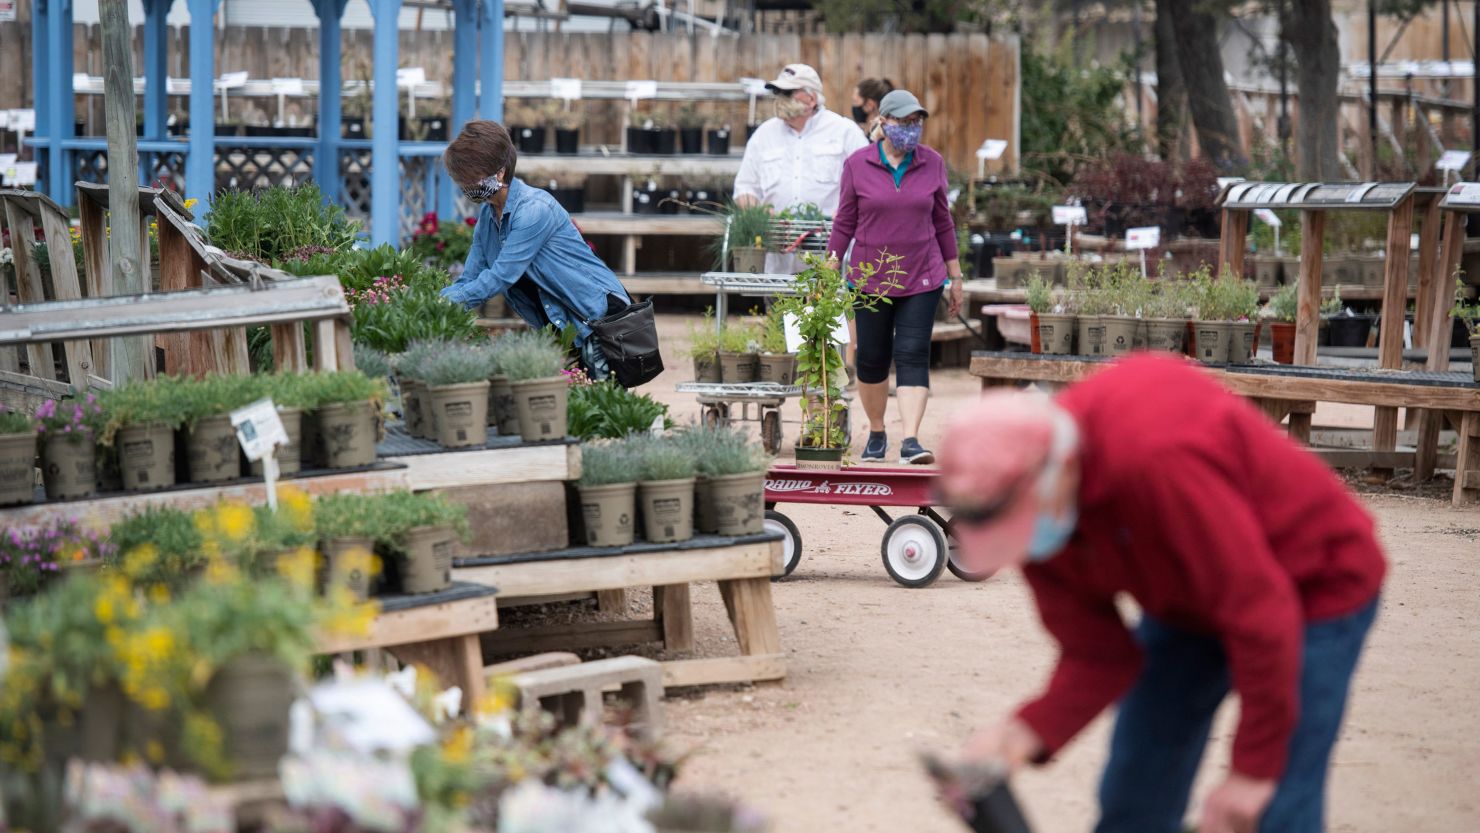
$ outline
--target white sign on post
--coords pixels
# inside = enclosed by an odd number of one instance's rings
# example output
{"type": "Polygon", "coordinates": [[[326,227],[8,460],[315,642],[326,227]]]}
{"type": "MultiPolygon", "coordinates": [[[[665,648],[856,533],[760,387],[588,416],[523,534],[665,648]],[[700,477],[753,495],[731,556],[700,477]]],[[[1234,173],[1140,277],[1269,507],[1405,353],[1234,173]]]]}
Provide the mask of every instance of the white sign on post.
{"type": "Polygon", "coordinates": [[[406,68],[398,68],[396,72],[398,87],[405,87],[413,86],[425,83],[426,79],[426,74],[424,68],[420,67],[408,67],[406,68]]]}
{"type": "Polygon", "coordinates": [[[1255,217],[1266,224],[1275,228],[1281,228],[1282,222],[1276,214],[1271,209],[1264,208],[1254,210],[1255,217]]]}
{"type": "Polygon", "coordinates": [[[1131,250],[1143,250],[1154,248],[1160,244],[1160,238],[1161,230],[1158,226],[1126,229],[1126,249],[1131,250]]]}
{"type": "Polygon", "coordinates": [[[11,162],[0,174],[3,174],[3,181],[5,185],[17,187],[22,186],[34,186],[37,181],[37,162],[11,162]]]}
{"type": "Polygon", "coordinates": [[[1472,155],[1470,151],[1456,150],[1446,150],[1435,164],[1437,170],[1448,172],[1454,172],[1461,171],[1468,163],[1472,155]]]}
{"type": "Polygon", "coordinates": [[[1082,206],[1054,205],[1051,210],[1053,223],[1061,225],[1087,224],[1087,210],[1082,206]]]}
{"type": "Polygon", "coordinates": [[[1007,140],[993,139],[987,139],[977,151],[976,154],[979,159],[986,160],[995,160],[1001,158],[1008,146],[1007,140]]]}
{"type": "Polygon", "coordinates": [[[21,132],[34,132],[35,128],[35,113],[34,109],[14,109],[9,111],[9,126],[11,130],[21,132]]]}
{"type": "Polygon", "coordinates": [[[286,446],[289,440],[284,426],[271,399],[262,399],[231,412],[230,420],[242,449],[249,461],[262,461],[269,505],[275,510],[277,506],[276,483],[278,472],[275,450],[277,446],[286,446]]]}
{"type": "Polygon", "coordinates": [[[567,101],[581,100],[583,96],[582,80],[578,78],[550,78],[551,97],[567,101]]]}
{"type": "Polygon", "coordinates": [[[657,97],[657,82],[653,80],[633,80],[627,82],[624,97],[629,100],[634,101],[645,99],[652,99],[657,97]]]}
{"type": "Polygon", "coordinates": [[[18,8],[18,0],[0,0],[0,22],[14,22],[17,20],[18,8]]]}
{"type": "Polygon", "coordinates": [[[223,90],[239,88],[245,86],[249,77],[249,73],[245,71],[225,73],[220,77],[217,83],[218,88],[223,90]]]}
{"type": "MultiPolygon", "coordinates": [[[[796,352],[801,348],[802,340],[798,319],[788,312],[783,318],[784,336],[788,352],[796,352]]],[[[842,345],[848,344],[850,340],[846,316],[840,315],[835,322],[832,334],[833,341],[837,344],[842,345]]]]}
{"type": "Polygon", "coordinates": [[[738,80],[747,94],[751,96],[762,96],[768,94],[767,84],[768,82],[763,79],[747,77],[743,77],[738,80]]]}
{"type": "Polygon", "coordinates": [[[1215,180],[1217,185],[1220,190],[1234,184],[1246,181],[1244,177],[1219,177],[1215,180]]]}
{"type": "Polygon", "coordinates": [[[273,92],[282,95],[289,95],[300,96],[304,94],[304,81],[300,78],[272,78],[271,83],[273,92]]]}

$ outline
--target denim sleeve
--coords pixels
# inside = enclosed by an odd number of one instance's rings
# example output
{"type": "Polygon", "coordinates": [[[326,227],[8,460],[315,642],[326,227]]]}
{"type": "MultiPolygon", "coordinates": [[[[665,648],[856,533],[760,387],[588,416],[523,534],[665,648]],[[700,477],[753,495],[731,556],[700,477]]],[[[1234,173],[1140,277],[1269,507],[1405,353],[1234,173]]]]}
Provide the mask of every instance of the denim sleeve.
{"type": "Polygon", "coordinates": [[[470,251],[468,269],[459,281],[443,291],[443,295],[470,308],[481,305],[487,299],[506,290],[519,280],[533,260],[559,228],[557,220],[545,206],[533,200],[525,202],[520,210],[510,215],[510,229],[497,258],[489,265],[483,257],[475,239],[475,248],[470,251]],[[485,263],[475,274],[471,268],[475,254],[485,263]]]}

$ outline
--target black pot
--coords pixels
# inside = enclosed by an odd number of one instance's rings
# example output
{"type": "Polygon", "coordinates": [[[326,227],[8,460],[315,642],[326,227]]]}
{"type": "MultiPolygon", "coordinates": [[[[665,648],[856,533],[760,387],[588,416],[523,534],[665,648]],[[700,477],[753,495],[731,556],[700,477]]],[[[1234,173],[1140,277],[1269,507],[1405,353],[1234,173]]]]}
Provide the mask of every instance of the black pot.
{"type": "Polygon", "coordinates": [[[659,155],[674,155],[677,148],[677,131],[672,128],[661,128],[650,131],[653,135],[653,144],[654,152],[659,155]]]}
{"type": "Polygon", "coordinates": [[[1452,319],[1452,336],[1450,344],[1451,348],[1464,348],[1469,346],[1470,331],[1465,321],[1460,319],[1452,319]]]}
{"type": "Polygon", "coordinates": [[[704,132],[702,127],[684,127],[679,129],[679,142],[682,154],[700,154],[704,152],[704,132]]]}
{"type": "Polygon", "coordinates": [[[242,125],[231,123],[218,123],[214,125],[214,136],[238,137],[242,135],[242,125]]]}
{"type": "Polygon", "coordinates": [[[362,117],[351,117],[342,119],[342,138],[361,140],[367,138],[365,119],[362,117]]]}
{"type": "Polygon", "coordinates": [[[728,155],[730,146],[730,134],[729,129],[707,130],[707,150],[710,155],[728,155]]]}
{"type": "Polygon", "coordinates": [[[650,131],[640,127],[628,127],[626,131],[628,152],[632,154],[647,155],[655,153],[655,131],[650,131]]]}
{"type": "Polygon", "coordinates": [[[680,201],[683,195],[678,190],[672,190],[664,197],[659,199],[657,213],[669,215],[676,215],[680,213],[681,206],[680,201]]]}
{"type": "Polygon", "coordinates": [[[74,136],[86,136],[86,123],[82,120],[74,120],[74,136]]]}
{"type": "Polygon", "coordinates": [[[447,141],[449,136],[449,127],[447,118],[439,116],[429,116],[419,118],[424,141],[447,141]]]}
{"type": "Polygon", "coordinates": [[[1365,347],[1375,316],[1363,315],[1347,316],[1343,315],[1329,318],[1330,341],[1331,347],[1365,347]]]}
{"type": "Polygon", "coordinates": [[[572,129],[555,128],[555,153],[563,155],[574,155],[578,153],[579,145],[579,129],[572,129]]]}
{"type": "Polygon", "coordinates": [[[584,188],[549,188],[548,191],[562,207],[570,214],[578,214],[584,212],[584,188]]]}
{"type": "Polygon", "coordinates": [[[659,197],[658,192],[638,191],[633,193],[633,213],[640,214],[657,214],[659,197]]]}
{"type": "Polygon", "coordinates": [[[544,152],[546,132],[545,127],[513,126],[510,130],[515,139],[518,150],[522,153],[538,155],[544,152]]]}

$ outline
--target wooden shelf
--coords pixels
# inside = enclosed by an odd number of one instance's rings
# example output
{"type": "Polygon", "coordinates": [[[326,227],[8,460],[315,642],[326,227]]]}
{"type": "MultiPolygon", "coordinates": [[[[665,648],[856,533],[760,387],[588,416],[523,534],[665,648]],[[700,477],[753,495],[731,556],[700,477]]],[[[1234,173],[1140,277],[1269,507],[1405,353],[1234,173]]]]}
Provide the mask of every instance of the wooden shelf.
{"type": "Polygon", "coordinates": [[[589,235],[669,235],[710,236],[719,234],[723,229],[723,221],[715,216],[701,215],[630,214],[612,211],[608,212],[588,212],[572,215],[572,219],[583,233],[589,235]]]}
{"type": "MultiPolygon", "coordinates": [[[[1015,304],[1026,303],[1026,289],[1022,288],[999,289],[995,279],[972,279],[965,282],[964,291],[975,299],[987,303],[1008,303],[1015,304]]],[[[1343,284],[1338,286],[1322,285],[1322,298],[1332,298],[1334,290],[1339,289],[1343,300],[1350,301],[1381,301],[1383,297],[1383,287],[1377,286],[1343,284]]],[[[1280,287],[1259,287],[1260,300],[1267,300],[1277,292],[1280,287]]],[[[1407,293],[1408,300],[1413,300],[1416,295],[1417,287],[1409,286],[1407,293]]]]}
{"type": "Polygon", "coordinates": [[[696,273],[667,273],[652,272],[617,276],[629,293],[640,295],[705,295],[713,293],[713,288],[704,284],[696,273]]]}
{"type": "Polygon", "coordinates": [[[416,490],[445,489],[459,487],[577,480],[581,475],[580,446],[573,441],[530,444],[518,442],[517,438],[490,437],[490,447],[461,450],[438,450],[434,443],[414,440],[406,436],[398,423],[387,428],[387,442],[395,441],[382,459],[403,467],[406,487],[416,490]]]}

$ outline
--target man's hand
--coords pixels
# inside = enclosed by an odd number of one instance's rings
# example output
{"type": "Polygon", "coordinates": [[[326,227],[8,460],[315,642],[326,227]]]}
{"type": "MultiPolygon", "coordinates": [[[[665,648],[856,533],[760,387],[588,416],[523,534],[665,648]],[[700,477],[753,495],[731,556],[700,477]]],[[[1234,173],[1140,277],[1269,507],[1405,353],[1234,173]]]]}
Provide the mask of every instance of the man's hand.
{"type": "Polygon", "coordinates": [[[962,308],[964,291],[964,279],[958,276],[951,279],[948,300],[948,312],[951,318],[955,319],[959,316],[962,308]]]}
{"type": "Polygon", "coordinates": [[[973,735],[960,750],[959,758],[967,764],[994,761],[1001,762],[1011,773],[1039,755],[1042,749],[1042,742],[1033,730],[1019,718],[1014,717],[1002,721],[973,735]]]}
{"type": "Polygon", "coordinates": [[[1234,772],[1208,796],[1204,803],[1198,833],[1256,833],[1260,818],[1275,794],[1277,782],[1273,780],[1253,778],[1234,772]]]}

